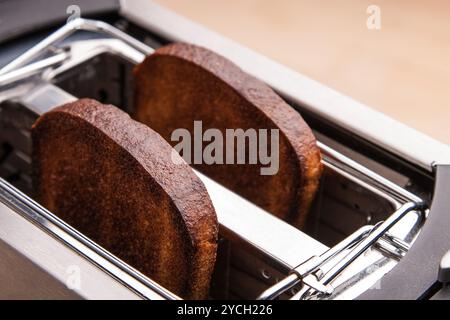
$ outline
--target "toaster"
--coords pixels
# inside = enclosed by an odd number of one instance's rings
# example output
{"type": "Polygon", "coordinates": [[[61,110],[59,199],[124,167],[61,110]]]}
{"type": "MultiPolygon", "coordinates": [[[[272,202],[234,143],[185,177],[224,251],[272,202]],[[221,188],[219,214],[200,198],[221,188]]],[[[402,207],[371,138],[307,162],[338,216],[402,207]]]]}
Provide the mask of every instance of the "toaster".
{"type": "Polygon", "coordinates": [[[360,103],[174,13],[149,0],[114,0],[84,1],[17,0],[0,2],[0,271],[0,299],[148,299],[179,300],[179,297],[100,246],[33,200],[30,128],[38,116],[58,106],[84,96],[115,105],[129,113],[133,112],[133,67],[160,46],[173,42],[188,42],[208,48],[226,57],[245,71],[266,83],[299,112],[314,132],[323,158],[324,173],[305,228],[299,230],[232,192],[203,174],[196,172],[206,187],[217,213],[220,226],[218,252],[210,290],[210,299],[308,300],[353,299],[449,299],[450,261],[450,200],[447,193],[450,188],[450,148],[360,103]]]}

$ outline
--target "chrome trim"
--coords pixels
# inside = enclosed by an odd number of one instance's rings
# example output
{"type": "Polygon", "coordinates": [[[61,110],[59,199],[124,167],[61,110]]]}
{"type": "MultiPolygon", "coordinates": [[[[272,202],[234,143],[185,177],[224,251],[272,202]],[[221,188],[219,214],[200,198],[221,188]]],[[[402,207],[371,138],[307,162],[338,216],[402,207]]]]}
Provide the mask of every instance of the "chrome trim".
{"type": "Polygon", "coordinates": [[[133,48],[142,52],[151,53],[153,49],[118,29],[102,21],[78,18],[69,22],[41,41],[23,54],[0,69],[0,76],[19,68],[30,62],[37,57],[44,51],[56,43],[77,31],[81,30],[102,33],[108,36],[111,36],[124,42],[133,48]]]}
{"type": "Polygon", "coordinates": [[[312,255],[316,255],[328,249],[328,247],[283,221],[272,215],[222,186],[216,182],[195,170],[195,172],[204,184],[215,208],[221,228],[221,233],[229,239],[235,239],[236,237],[242,242],[255,248],[265,256],[271,259],[288,270],[293,268],[307,259],[312,255]]]}

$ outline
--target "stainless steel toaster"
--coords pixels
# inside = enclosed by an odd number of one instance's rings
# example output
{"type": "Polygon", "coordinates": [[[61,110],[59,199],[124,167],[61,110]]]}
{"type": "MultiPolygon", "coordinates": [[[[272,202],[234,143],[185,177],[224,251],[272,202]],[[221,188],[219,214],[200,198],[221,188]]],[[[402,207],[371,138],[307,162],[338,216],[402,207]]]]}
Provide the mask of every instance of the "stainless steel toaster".
{"type": "Polygon", "coordinates": [[[299,112],[314,131],[323,155],[324,174],[305,229],[299,230],[235,194],[209,178],[197,172],[207,189],[218,215],[220,226],[219,250],[210,292],[211,299],[431,299],[449,299],[449,259],[444,257],[450,246],[450,200],[446,193],[450,186],[450,148],[347,97],[172,12],[148,0],[96,1],[21,1],[0,1],[0,298],[135,299],[180,299],[177,296],[86,237],[33,200],[30,128],[38,116],[55,107],[82,97],[89,97],[118,106],[127,112],[133,112],[133,67],[160,46],[175,41],[194,43],[208,48],[228,58],[247,72],[268,84],[299,112]],[[75,4],[81,8],[82,17],[69,18],[66,9],[75,4]],[[35,17],[29,12],[40,12],[35,17]]]}

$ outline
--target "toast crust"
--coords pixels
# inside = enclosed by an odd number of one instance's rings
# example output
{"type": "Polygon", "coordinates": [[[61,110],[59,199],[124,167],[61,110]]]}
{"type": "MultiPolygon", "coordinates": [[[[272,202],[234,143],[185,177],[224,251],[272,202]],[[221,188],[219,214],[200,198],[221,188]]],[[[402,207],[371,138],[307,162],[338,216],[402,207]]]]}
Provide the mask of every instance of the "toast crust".
{"type": "Polygon", "coordinates": [[[308,211],[318,186],[322,170],[321,155],[314,136],[311,130],[299,114],[264,83],[246,73],[227,59],[202,47],[181,43],[174,43],[158,49],[135,68],[135,109],[134,118],[150,126],[170,142],[172,132],[178,128],[188,129],[193,136],[193,121],[202,120],[203,129],[218,128],[225,136],[225,129],[279,129],[279,172],[271,176],[260,176],[261,165],[212,165],[202,164],[193,166],[212,178],[270,212],[300,228],[304,226],[308,211]]]}
{"type": "Polygon", "coordinates": [[[88,98],[56,108],[40,117],[32,128],[34,180],[37,200],[48,209],[106,249],[176,294],[189,299],[199,299],[207,297],[217,249],[218,223],[212,203],[203,184],[188,165],[180,159],[176,166],[171,160],[172,148],[161,136],[146,126],[131,119],[126,113],[111,105],[104,105],[88,98]]]}

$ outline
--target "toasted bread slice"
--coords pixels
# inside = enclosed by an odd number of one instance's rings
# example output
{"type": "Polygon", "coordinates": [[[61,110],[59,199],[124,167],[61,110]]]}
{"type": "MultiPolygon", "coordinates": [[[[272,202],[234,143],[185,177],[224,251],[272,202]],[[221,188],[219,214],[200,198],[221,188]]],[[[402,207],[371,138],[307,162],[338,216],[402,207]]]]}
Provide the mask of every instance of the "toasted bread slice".
{"type": "Polygon", "coordinates": [[[125,113],[114,106],[101,104],[93,100],[83,99],[57,108],[41,116],[32,127],[34,179],[37,200],[47,208],[84,234],[129,264],[181,297],[195,299],[207,297],[211,275],[214,266],[217,246],[218,224],[215,212],[205,187],[189,166],[179,158],[176,165],[172,160],[172,148],[161,136],[146,126],[133,120],[125,113]]]}
{"type": "Polygon", "coordinates": [[[262,163],[254,164],[192,164],[199,170],[239,194],[279,217],[299,227],[303,227],[310,206],[318,186],[322,169],[320,151],[311,130],[297,111],[284,102],[271,88],[243,71],[225,58],[206,49],[189,44],[175,43],[160,48],[135,68],[135,118],[151,127],[175,146],[179,141],[171,141],[171,136],[175,129],[186,128],[194,136],[194,121],[202,121],[202,129],[218,128],[226,136],[225,129],[279,129],[279,169],[275,175],[261,175],[261,168],[268,166],[262,163]]]}

